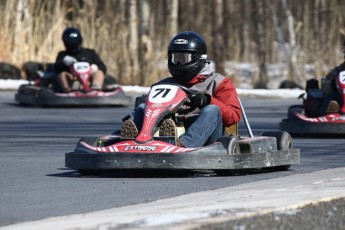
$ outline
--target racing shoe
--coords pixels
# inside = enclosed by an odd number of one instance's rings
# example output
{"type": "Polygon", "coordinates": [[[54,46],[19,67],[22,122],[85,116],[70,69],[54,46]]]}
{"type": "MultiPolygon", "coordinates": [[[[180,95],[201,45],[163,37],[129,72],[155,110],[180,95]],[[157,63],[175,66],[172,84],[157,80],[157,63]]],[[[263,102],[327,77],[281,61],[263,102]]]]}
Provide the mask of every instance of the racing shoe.
{"type": "Polygon", "coordinates": [[[185,147],[181,141],[180,140],[178,136],[177,130],[175,122],[172,119],[168,118],[170,119],[165,119],[160,126],[159,131],[159,135],[162,136],[173,136],[175,140],[175,144],[180,147],[185,147]]]}
{"type": "Polygon", "coordinates": [[[339,105],[337,101],[336,101],[333,100],[329,102],[327,109],[327,113],[335,113],[339,112],[339,105]]]}
{"type": "Polygon", "coordinates": [[[177,130],[175,122],[172,119],[168,118],[170,119],[165,119],[160,126],[159,131],[159,135],[162,136],[177,136],[177,130]]]}
{"type": "Polygon", "coordinates": [[[121,138],[128,139],[135,138],[138,134],[138,130],[135,124],[132,120],[127,120],[123,122],[121,129],[121,138]]]}
{"type": "Polygon", "coordinates": [[[93,82],[91,86],[91,89],[94,90],[100,91],[101,89],[101,87],[98,83],[94,82],[93,82]]]}
{"type": "Polygon", "coordinates": [[[74,81],[72,84],[72,88],[71,86],[72,90],[73,91],[78,91],[80,88],[80,83],[78,81],[74,81]]]}

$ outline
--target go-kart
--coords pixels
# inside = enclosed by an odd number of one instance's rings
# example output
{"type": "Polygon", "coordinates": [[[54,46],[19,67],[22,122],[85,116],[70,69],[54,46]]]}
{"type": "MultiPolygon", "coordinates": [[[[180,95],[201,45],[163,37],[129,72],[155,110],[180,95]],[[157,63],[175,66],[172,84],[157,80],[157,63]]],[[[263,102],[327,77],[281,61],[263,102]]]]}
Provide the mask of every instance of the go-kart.
{"type": "MultiPolygon", "coordinates": [[[[305,99],[304,94],[300,95],[299,98],[303,99],[303,105],[293,105],[288,108],[287,118],[283,119],[279,124],[280,130],[288,132],[293,135],[345,135],[345,103],[336,111],[323,112],[321,109],[324,103],[325,97],[331,89],[331,82],[326,79],[322,79],[320,89],[318,80],[314,79],[307,80],[307,84],[306,91],[307,95],[305,99]]],[[[345,99],[345,71],[340,73],[336,80],[335,84],[341,96],[345,99]]]]}
{"type": "Polygon", "coordinates": [[[56,77],[57,75],[54,71],[54,64],[47,64],[48,67],[46,71],[38,70],[36,75],[32,78],[29,79],[29,84],[24,84],[19,87],[18,91],[15,95],[15,100],[21,104],[25,105],[44,106],[98,106],[127,105],[131,104],[131,97],[126,96],[121,86],[117,84],[114,84],[114,81],[109,81],[110,76],[106,76],[105,83],[101,90],[94,90],[90,88],[90,75],[92,70],[91,65],[87,62],[76,62],[70,66],[70,70],[76,80],[74,83],[73,91],[66,93],[61,92],[57,83],[56,77]]]}
{"type": "Polygon", "coordinates": [[[251,130],[242,106],[242,113],[250,137],[238,137],[238,124],[227,128],[228,133],[221,137],[213,144],[197,148],[180,147],[176,144],[175,137],[169,136],[159,136],[158,126],[163,119],[175,119],[178,114],[190,112],[196,108],[185,108],[188,103],[188,96],[193,92],[189,89],[181,86],[167,84],[169,85],[153,85],[145,99],[145,114],[142,129],[135,138],[124,139],[119,135],[110,135],[102,137],[85,137],[79,140],[74,151],[65,154],[65,167],[78,170],[82,174],[92,174],[106,170],[132,170],[137,169],[154,170],[213,170],[219,172],[224,170],[239,169],[257,169],[286,170],[293,164],[300,164],[300,150],[292,148],[292,137],[286,132],[274,131],[261,133],[259,137],[254,137],[251,130]]]}

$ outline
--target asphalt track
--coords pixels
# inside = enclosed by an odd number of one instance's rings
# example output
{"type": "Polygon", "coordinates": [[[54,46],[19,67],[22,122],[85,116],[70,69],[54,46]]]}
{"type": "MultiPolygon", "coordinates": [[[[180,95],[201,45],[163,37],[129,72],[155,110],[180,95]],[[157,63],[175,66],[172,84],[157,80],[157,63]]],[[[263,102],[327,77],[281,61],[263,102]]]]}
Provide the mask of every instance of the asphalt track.
{"type": "MultiPolygon", "coordinates": [[[[17,229],[28,229],[28,225],[35,229],[39,229],[39,223],[53,223],[51,219],[46,218],[61,216],[62,220],[66,216],[111,209],[118,212],[122,209],[136,213],[136,207],[147,204],[153,207],[152,203],[164,200],[176,203],[179,197],[187,196],[191,201],[193,194],[207,194],[205,199],[210,196],[207,192],[226,190],[229,194],[233,189],[244,195],[246,185],[256,185],[252,188],[259,191],[267,186],[271,185],[274,192],[274,181],[285,183],[285,178],[289,178],[293,181],[297,181],[296,186],[315,183],[319,179],[317,175],[323,175],[323,181],[327,181],[328,175],[334,175],[334,183],[343,182],[344,173],[342,169],[345,165],[344,137],[294,137],[294,147],[301,149],[301,165],[293,165],[289,171],[281,172],[269,172],[261,170],[249,170],[236,172],[227,176],[218,176],[211,172],[184,172],[180,173],[134,172],[120,172],[103,174],[99,177],[81,177],[77,172],[64,167],[64,153],[73,150],[78,140],[84,136],[99,136],[106,135],[119,128],[121,118],[132,111],[132,107],[80,108],[56,108],[22,107],[13,102],[14,92],[0,92],[0,171],[1,175],[0,184],[0,228],[17,229]],[[298,181],[306,176],[310,179],[304,182],[298,181]],[[343,175],[338,178],[336,173],[343,175]],[[324,170],[329,174],[323,174],[324,170]],[[330,172],[326,170],[336,170],[330,172]]],[[[287,106],[301,102],[294,99],[277,99],[241,98],[255,136],[262,131],[277,130],[279,121],[286,116],[287,106]]],[[[332,197],[339,197],[338,193],[333,193],[326,188],[319,194],[333,194],[325,197],[313,197],[316,200],[332,197]]],[[[245,208],[247,204],[239,195],[239,207],[245,208]]],[[[240,135],[247,135],[242,122],[240,126],[240,135]]],[[[311,186],[312,194],[322,190],[311,186]]],[[[224,199],[222,203],[232,202],[230,198],[224,199]]],[[[132,225],[120,225],[123,229],[132,225]]],[[[155,209],[161,213],[168,210],[155,209]]],[[[179,226],[183,229],[188,224],[183,224],[179,226]]],[[[65,229],[60,226],[55,229],[65,229]]],[[[135,229],[140,225],[134,225],[135,229]]]]}

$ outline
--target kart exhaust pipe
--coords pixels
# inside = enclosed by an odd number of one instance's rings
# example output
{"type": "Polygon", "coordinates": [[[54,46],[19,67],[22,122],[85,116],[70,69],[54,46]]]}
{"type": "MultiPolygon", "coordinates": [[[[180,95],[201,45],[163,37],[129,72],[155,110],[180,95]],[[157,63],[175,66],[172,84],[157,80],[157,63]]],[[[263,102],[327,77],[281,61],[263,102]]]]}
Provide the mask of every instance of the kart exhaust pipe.
{"type": "Polygon", "coordinates": [[[238,98],[241,108],[242,115],[245,123],[245,125],[247,129],[249,137],[253,138],[254,136],[253,134],[247,118],[246,115],[246,114],[242,105],[240,98],[238,96],[238,98]]]}

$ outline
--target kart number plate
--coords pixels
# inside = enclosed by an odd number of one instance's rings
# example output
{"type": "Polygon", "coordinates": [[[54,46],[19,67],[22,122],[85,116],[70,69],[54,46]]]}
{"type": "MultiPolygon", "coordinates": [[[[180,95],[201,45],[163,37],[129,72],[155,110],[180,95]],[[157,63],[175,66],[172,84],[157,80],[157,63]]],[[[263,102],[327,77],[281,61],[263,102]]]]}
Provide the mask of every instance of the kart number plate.
{"type": "Polygon", "coordinates": [[[174,99],[175,96],[178,89],[178,87],[173,85],[156,85],[151,88],[148,99],[149,99],[150,102],[155,103],[165,103],[170,101],[174,99]]]}
{"type": "Polygon", "coordinates": [[[87,62],[78,62],[74,63],[73,67],[75,70],[77,72],[81,74],[86,73],[90,71],[90,64],[87,62]]]}

